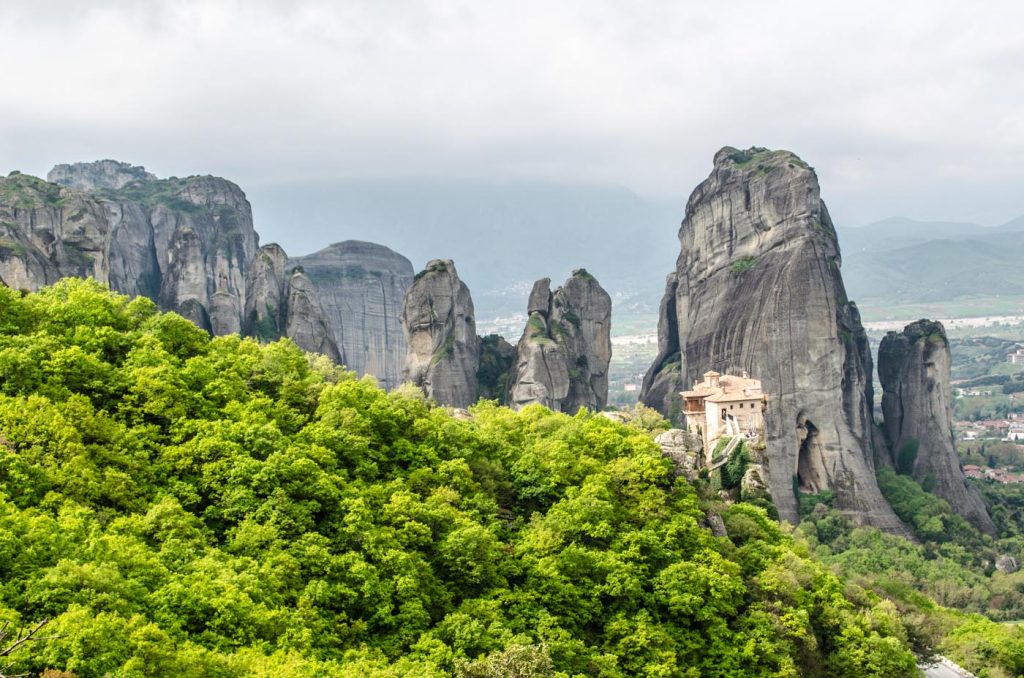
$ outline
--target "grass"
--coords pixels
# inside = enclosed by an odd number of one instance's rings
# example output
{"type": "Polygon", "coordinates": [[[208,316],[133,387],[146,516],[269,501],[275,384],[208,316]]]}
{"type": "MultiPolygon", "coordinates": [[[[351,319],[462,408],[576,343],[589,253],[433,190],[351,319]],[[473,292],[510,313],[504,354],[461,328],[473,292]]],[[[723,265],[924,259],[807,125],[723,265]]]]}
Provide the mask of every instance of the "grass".
{"type": "Polygon", "coordinates": [[[798,167],[809,170],[809,165],[791,152],[783,150],[772,150],[761,147],[753,147],[749,149],[735,151],[729,157],[737,168],[744,169],[756,165],[759,174],[765,174],[776,166],[767,164],[770,160],[784,158],[790,167],[798,167]]]}
{"type": "Polygon", "coordinates": [[[430,273],[443,273],[447,272],[447,265],[442,261],[437,261],[427,268],[415,274],[414,280],[418,280],[430,273]]]}
{"type": "Polygon", "coordinates": [[[149,207],[161,205],[173,210],[192,213],[204,211],[206,208],[182,197],[193,178],[173,178],[133,182],[119,189],[106,189],[95,191],[95,195],[110,200],[127,200],[140,203],[149,207]]]}
{"type": "Polygon", "coordinates": [[[450,359],[454,353],[454,336],[449,333],[444,342],[432,356],[431,359],[431,364],[435,365],[444,360],[450,359]]]}
{"type": "Polygon", "coordinates": [[[733,273],[740,274],[744,273],[754,268],[757,262],[757,258],[753,256],[745,256],[732,262],[730,269],[733,273]]]}
{"type": "Polygon", "coordinates": [[[19,209],[31,209],[49,207],[62,207],[65,201],[61,196],[61,187],[29,175],[18,173],[12,173],[7,177],[0,180],[0,202],[8,203],[19,209]]]}
{"type": "Polygon", "coordinates": [[[26,247],[22,244],[12,240],[4,238],[0,238],[0,251],[6,251],[10,252],[17,257],[24,257],[27,253],[26,247]]]}

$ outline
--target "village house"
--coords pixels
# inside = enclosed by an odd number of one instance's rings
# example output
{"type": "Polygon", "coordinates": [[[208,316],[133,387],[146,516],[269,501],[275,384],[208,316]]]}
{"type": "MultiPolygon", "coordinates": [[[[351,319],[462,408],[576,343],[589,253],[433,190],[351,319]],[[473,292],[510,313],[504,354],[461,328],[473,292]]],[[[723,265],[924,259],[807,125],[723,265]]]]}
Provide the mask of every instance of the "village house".
{"type": "Polygon", "coordinates": [[[1024,423],[1018,422],[1013,422],[1008,425],[1006,441],[1024,442],[1024,423]]]}
{"type": "Polygon", "coordinates": [[[1024,347],[1018,346],[1015,352],[1008,354],[1008,362],[1012,364],[1017,364],[1024,365],[1024,347]]]}
{"type": "Polygon", "coordinates": [[[750,378],[745,373],[741,376],[723,375],[713,370],[703,374],[703,381],[694,383],[692,390],[681,392],[688,431],[702,436],[705,454],[709,459],[718,440],[723,436],[743,436],[753,440],[758,437],[763,428],[765,401],[760,380],[750,378]]]}
{"type": "Polygon", "coordinates": [[[980,479],[984,478],[985,469],[977,465],[968,464],[963,466],[963,473],[967,478],[980,479]]]}

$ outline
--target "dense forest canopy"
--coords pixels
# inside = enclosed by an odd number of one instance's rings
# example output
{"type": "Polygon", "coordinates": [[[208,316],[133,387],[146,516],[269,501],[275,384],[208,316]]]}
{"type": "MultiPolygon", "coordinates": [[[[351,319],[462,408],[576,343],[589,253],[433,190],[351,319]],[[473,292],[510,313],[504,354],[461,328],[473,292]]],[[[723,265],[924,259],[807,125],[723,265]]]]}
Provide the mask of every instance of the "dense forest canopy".
{"type": "Polygon", "coordinates": [[[27,644],[16,658],[18,671],[67,670],[79,675],[317,675],[661,675],[911,675],[915,664],[894,605],[859,587],[844,584],[759,507],[738,503],[720,510],[727,537],[712,536],[696,490],[675,474],[646,431],[585,412],[573,417],[532,406],[518,414],[484,400],[461,420],[404,389],[389,394],[316,356],[305,355],[287,340],[265,345],[235,336],[211,338],[178,315],[159,313],[150,300],[121,297],[90,281],[66,280],[35,295],[0,290],[0,619],[24,623],[49,617],[48,639],[27,644]]]}

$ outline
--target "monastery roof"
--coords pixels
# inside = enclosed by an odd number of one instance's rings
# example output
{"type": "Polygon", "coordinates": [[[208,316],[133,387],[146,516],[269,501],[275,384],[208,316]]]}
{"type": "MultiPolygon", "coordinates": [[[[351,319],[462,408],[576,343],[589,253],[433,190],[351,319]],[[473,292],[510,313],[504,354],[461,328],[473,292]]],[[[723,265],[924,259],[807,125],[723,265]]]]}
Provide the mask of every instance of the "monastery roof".
{"type": "Polygon", "coordinates": [[[746,377],[731,375],[721,375],[715,372],[707,372],[704,381],[695,383],[692,390],[680,392],[684,398],[700,398],[713,402],[733,402],[759,399],[763,397],[761,381],[746,377]],[[712,386],[713,377],[717,377],[718,386],[712,386]]]}

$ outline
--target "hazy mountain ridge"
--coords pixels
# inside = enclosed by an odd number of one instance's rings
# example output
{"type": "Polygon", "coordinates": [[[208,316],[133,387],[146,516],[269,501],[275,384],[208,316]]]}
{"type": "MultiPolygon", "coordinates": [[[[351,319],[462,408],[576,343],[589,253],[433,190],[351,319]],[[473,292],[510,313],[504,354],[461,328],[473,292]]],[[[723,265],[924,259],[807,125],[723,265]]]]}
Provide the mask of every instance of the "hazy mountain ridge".
{"type": "Polygon", "coordinates": [[[862,302],[874,301],[876,305],[944,301],[985,296],[1024,295],[1024,216],[995,227],[986,227],[975,224],[954,222],[923,222],[900,218],[887,219],[864,227],[839,229],[843,258],[843,271],[850,296],[862,302]]]}

